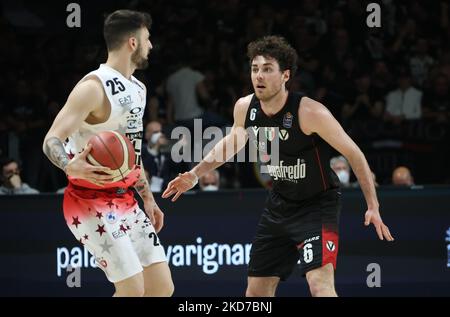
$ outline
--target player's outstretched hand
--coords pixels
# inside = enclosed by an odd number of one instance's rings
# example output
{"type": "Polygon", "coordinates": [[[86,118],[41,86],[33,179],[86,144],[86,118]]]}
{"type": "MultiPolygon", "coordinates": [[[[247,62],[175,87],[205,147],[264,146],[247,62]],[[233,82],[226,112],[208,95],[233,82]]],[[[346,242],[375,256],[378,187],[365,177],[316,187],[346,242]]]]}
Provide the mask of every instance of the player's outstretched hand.
{"type": "Polygon", "coordinates": [[[369,226],[371,222],[375,227],[376,231],[380,240],[394,241],[394,239],[391,234],[388,227],[384,224],[381,218],[380,214],[378,210],[370,209],[368,209],[365,214],[365,226],[369,226]]]}
{"type": "Polygon", "coordinates": [[[107,167],[101,166],[97,166],[87,163],[87,156],[93,146],[90,143],[81,153],[77,154],[71,159],[67,165],[65,170],[66,174],[72,177],[77,178],[85,179],[97,185],[102,186],[106,183],[113,181],[110,175],[111,169],[107,167]]]}
{"type": "Polygon", "coordinates": [[[179,175],[173,180],[169,183],[166,189],[163,193],[162,197],[167,198],[175,194],[171,201],[173,202],[177,200],[180,195],[185,192],[192,188],[196,185],[198,181],[198,177],[196,176],[194,172],[190,171],[179,175]]]}

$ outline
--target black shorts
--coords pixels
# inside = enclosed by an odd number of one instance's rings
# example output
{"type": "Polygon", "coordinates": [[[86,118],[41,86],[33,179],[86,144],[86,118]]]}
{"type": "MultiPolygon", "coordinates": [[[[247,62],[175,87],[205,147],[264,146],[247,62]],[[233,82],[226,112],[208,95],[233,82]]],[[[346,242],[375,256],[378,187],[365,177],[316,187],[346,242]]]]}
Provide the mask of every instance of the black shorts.
{"type": "Polygon", "coordinates": [[[340,189],[332,189],[301,202],[288,201],[277,194],[271,191],[267,200],[266,206],[260,220],[252,246],[248,271],[248,275],[258,277],[278,276],[282,280],[287,279],[299,261],[301,271],[304,276],[309,271],[321,267],[330,262],[336,270],[336,262],[338,251],[338,230],[341,205],[340,189]]]}

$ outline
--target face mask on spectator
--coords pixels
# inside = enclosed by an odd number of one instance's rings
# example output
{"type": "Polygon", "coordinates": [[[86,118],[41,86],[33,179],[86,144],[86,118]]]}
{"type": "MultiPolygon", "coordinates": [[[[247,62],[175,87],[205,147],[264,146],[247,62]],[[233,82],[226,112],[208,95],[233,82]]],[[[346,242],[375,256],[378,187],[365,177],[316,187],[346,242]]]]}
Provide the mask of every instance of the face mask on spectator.
{"type": "Polygon", "coordinates": [[[336,173],[339,179],[342,184],[348,184],[349,182],[350,176],[349,172],[348,172],[344,170],[341,170],[336,173]]]}
{"type": "Polygon", "coordinates": [[[162,132],[156,132],[152,134],[150,141],[152,144],[156,144],[161,136],[162,136],[162,132]]]}
{"type": "Polygon", "coordinates": [[[219,187],[218,189],[218,186],[210,184],[211,185],[208,185],[202,188],[204,189],[201,190],[206,191],[218,191],[219,187]]]}

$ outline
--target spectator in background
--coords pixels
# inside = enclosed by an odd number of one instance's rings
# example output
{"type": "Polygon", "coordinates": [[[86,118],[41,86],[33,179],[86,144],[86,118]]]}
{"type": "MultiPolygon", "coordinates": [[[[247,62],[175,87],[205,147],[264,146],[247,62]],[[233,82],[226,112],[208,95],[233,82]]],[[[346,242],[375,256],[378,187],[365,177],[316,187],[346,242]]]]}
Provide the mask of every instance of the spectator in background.
{"type": "Polygon", "coordinates": [[[414,184],[414,180],[412,175],[410,171],[407,167],[402,166],[398,166],[400,167],[395,168],[392,175],[392,184],[396,186],[413,186],[414,184]]]}
{"type": "Polygon", "coordinates": [[[199,180],[199,186],[202,191],[218,191],[220,186],[220,175],[218,171],[216,170],[212,170],[202,176],[199,180]]]}
{"type": "Polygon", "coordinates": [[[333,157],[330,161],[330,166],[334,172],[335,172],[339,179],[340,183],[342,187],[355,187],[355,183],[350,183],[350,166],[348,162],[344,156],[336,156],[338,157],[333,157]]]}
{"type": "Polygon", "coordinates": [[[375,62],[371,76],[371,85],[374,92],[377,96],[386,96],[393,87],[393,81],[394,77],[392,73],[389,69],[387,63],[383,60],[379,60],[375,62]]]}
{"type": "Polygon", "coordinates": [[[409,120],[420,119],[422,115],[421,103],[422,101],[422,91],[419,90],[413,87],[411,81],[411,77],[407,69],[402,69],[400,72],[398,82],[398,88],[387,95],[386,101],[385,121],[390,121],[396,124],[400,124],[404,120],[409,120]]]}
{"type": "Polygon", "coordinates": [[[448,78],[443,74],[439,74],[434,80],[431,92],[425,94],[423,103],[424,105],[424,118],[430,119],[435,122],[440,123],[447,123],[449,119],[450,111],[450,104],[449,83],[448,78]]]}
{"type": "Polygon", "coordinates": [[[345,104],[342,110],[342,118],[344,122],[350,120],[367,120],[381,118],[383,114],[383,104],[373,92],[371,88],[371,79],[369,73],[362,73],[357,76],[355,81],[356,85],[356,90],[354,95],[350,98],[350,102],[345,104]]]}
{"type": "Polygon", "coordinates": [[[181,162],[177,164],[172,160],[170,153],[171,145],[162,130],[162,125],[157,121],[153,121],[148,123],[145,130],[144,141],[142,148],[142,161],[152,192],[160,192],[163,187],[167,185],[168,182],[171,178],[179,173],[187,171],[188,169],[187,163],[181,162]]]}
{"type": "Polygon", "coordinates": [[[379,28],[369,28],[364,44],[365,45],[365,49],[370,58],[370,60],[379,60],[384,58],[385,53],[383,33],[379,28]]]}
{"type": "Polygon", "coordinates": [[[37,194],[40,192],[37,190],[32,188],[27,184],[23,182],[20,175],[20,171],[18,163],[13,159],[9,158],[5,158],[1,160],[1,170],[2,168],[0,191],[0,195],[5,194],[9,195],[20,194],[37,194]]]}
{"type": "Polygon", "coordinates": [[[164,87],[164,83],[160,83],[155,86],[154,91],[151,92],[148,104],[148,114],[147,118],[150,121],[158,121],[164,124],[173,124],[173,115],[168,112],[167,105],[167,100],[164,87]]]}
{"type": "Polygon", "coordinates": [[[142,155],[142,160],[144,168],[148,174],[148,178],[152,192],[160,192],[164,183],[164,179],[169,177],[168,165],[168,157],[167,153],[162,153],[161,148],[168,144],[168,140],[162,132],[162,124],[156,121],[153,121],[147,124],[145,132],[145,143],[143,144],[142,155]]]}
{"type": "Polygon", "coordinates": [[[424,83],[427,79],[429,71],[434,64],[434,60],[428,53],[428,42],[425,38],[421,38],[417,40],[415,47],[415,53],[413,57],[411,57],[409,61],[411,74],[415,85],[422,88],[424,83]]]}
{"type": "Polygon", "coordinates": [[[334,67],[338,68],[344,64],[346,57],[350,55],[351,51],[350,40],[348,32],[345,28],[334,30],[329,31],[334,32],[332,40],[332,60],[334,63],[334,67]]]}
{"type": "Polygon", "coordinates": [[[181,64],[177,70],[168,77],[166,87],[169,100],[169,113],[173,115],[173,120],[177,125],[181,125],[189,127],[193,124],[192,121],[195,118],[200,118],[203,114],[203,108],[200,106],[199,97],[205,100],[209,100],[209,95],[204,82],[204,75],[197,71],[192,69],[188,64],[181,64]]]}
{"type": "MultiPolygon", "coordinates": [[[[345,157],[341,156],[336,156],[338,157],[333,157],[330,161],[330,165],[331,167],[338,177],[340,182],[341,186],[345,188],[355,188],[359,187],[359,183],[357,182],[350,182],[350,173],[351,173],[349,164],[345,157]]],[[[371,171],[375,187],[378,187],[379,185],[376,180],[376,176],[374,172],[371,171]]]]}
{"type": "MultiPolygon", "coordinates": [[[[168,121],[174,121],[176,125],[184,126],[193,131],[193,119],[203,119],[202,123],[203,127],[216,126],[224,126],[226,121],[217,114],[207,110],[212,104],[212,99],[207,88],[204,75],[198,71],[193,69],[190,65],[188,57],[189,53],[183,50],[182,58],[186,60],[179,65],[178,69],[168,77],[166,87],[169,101],[167,110],[170,115],[174,117],[168,121]]],[[[189,51],[189,48],[184,49],[189,51]]]]}
{"type": "Polygon", "coordinates": [[[400,62],[404,60],[404,56],[409,56],[410,52],[409,53],[409,48],[413,47],[416,42],[418,30],[417,29],[417,22],[412,18],[408,18],[402,25],[397,28],[397,36],[391,48],[390,48],[392,56],[396,62],[400,62]]]}
{"type": "Polygon", "coordinates": [[[19,152],[19,156],[14,153],[9,153],[8,156],[18,159],[23,163],[22,168],[22,174],[27,180],[32,187],[37,187],[39,182],[39,173],[46,162],[45,158],[40,152],[40,144],[45,135],[47,123],[47,115],[48,111],[45,93],[42,92],[46,90],[45,81],[42,79],[31,78],[29,79],[20,79],[15,87],[13,88],[14,92],[11,100],[9,104],[10,111],[9,121],[10,131],[13,131],[17,138],[19,152]]]}

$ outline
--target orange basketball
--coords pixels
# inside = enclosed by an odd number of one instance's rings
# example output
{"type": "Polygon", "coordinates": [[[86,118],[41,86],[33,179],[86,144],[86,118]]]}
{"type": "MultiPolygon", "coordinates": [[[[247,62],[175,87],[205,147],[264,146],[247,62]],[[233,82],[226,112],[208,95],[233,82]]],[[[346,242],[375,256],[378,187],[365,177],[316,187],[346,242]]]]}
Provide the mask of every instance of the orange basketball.
{"type": "Polygon", "coordinates": [[[112,171],[113,182],[120,181],[132,171],[135,163],[135,151],[133,145],[127,137],[115,131],[105,131],[96,134],[89,139],[88,143],[92,144],[92,148],[87,157],[90,164],[109,167],[112,171]]]}

